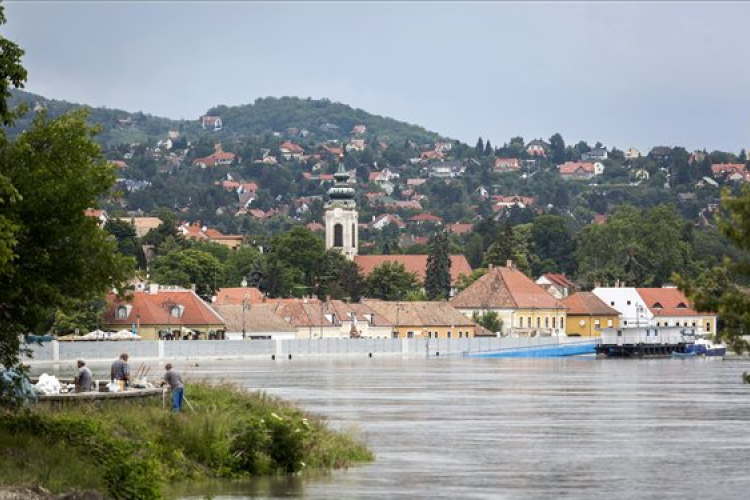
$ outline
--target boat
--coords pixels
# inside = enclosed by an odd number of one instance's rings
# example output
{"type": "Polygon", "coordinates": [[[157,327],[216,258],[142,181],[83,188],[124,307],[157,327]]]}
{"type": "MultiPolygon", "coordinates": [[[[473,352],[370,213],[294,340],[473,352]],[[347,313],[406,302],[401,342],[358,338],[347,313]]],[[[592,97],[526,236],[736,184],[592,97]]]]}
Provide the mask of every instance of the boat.
{"type": "Polygon", "coordinates": [[[687,358],[691,358],[696,357],[697,353],[693,350],[687,350],[684,352],[674,351],[671,353],[671,357],[674,358],[678,359],[687,358]]]}
{"type": "Polygon", "coordinates": [[[715,344],[710,340],[706,338],[701,338],[695,340],[694,349],[697,355],[702,355],[712,357],[724,357],[726,354],[726,346],[722,344],[715,344]]]}

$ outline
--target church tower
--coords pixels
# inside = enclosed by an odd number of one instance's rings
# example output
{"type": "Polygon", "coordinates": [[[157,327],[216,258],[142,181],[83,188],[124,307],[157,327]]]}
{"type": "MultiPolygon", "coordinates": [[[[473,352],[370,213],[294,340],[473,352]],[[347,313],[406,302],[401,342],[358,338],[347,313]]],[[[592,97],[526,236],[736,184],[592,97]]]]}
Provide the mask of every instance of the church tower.
{"type": "Polygon", "coordinates": [[[329,199],[325,206],[326,249],[336,249],[351,261],[358,253],[358,214],[355,199],[355,190],[348,185],[349,174],[344,169],[341,163],[338,170],[334,175],[336,182],[334,186],[328,191],[329,199]]]}

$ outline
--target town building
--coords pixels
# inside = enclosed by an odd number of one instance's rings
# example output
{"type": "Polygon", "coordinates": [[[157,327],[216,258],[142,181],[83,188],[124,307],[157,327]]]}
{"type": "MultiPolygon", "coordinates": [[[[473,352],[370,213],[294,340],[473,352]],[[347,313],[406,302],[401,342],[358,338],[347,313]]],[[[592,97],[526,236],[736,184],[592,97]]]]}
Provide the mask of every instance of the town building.
{"type": "Polygon", "coordinates": [[[126,329],[132,331],[146,340],[192,337],[206,339],[218,336],[225,330],[225,320],[193,291],[176,287],[165,288],[152,283],[146,290],[133,292],[129,299],[121,299],[111,293],[107,298],[108,305],[104,315],[104,329],[115,331],[126,329]]]}
{"type": "Polygon", "coordinates": [[[510,261],[506,267],[490,267],[487,273],[461,292],[450,303],[465,315],[472,318],[475,314],[480,317],[490,312],[496,312],[503,323],[503,333],[512,335],[533,336],[564,336],[566,332],[566,309],[565,305],[528,277],[510,261]]]}
{"type": "Polygon", "coordinates": [[[380,316],[387,318],[387,322],[392,325],[392,338],[425,338],[442,339],[473,338],[475,331],[475,323],[462,314],[446,301],[417,301],[401,302],[374,300],[364,300],[363,303],[380,316]]]}
{"type": "Polygon", "coordinates": [[[536,283],[541,286],[557,299],[562,299],[569,296],[577,289],[577,285],[563,274],[551,273],[545,273],[536,280],[536,283]]]}
{"type": "Polygon", "coordinates": [[[558,166],[559,174],[562,179],[569,180],[588,180],[604,172],[604,165],[599,162],[566,162],[558,166]]]}
{"type": "Polygon", "coordinates": [[[606,304],[594,294],[590,292],[578,292],[562,299],[561,301],[567,308],[566,312],[567,320],[567,335],[572,336],[578,335],[587,337],[596,336],[600,336],[602,328],[619,328],[619,312],[606,304]]]}
{"type": "Polygon", "coordinates": [[[621,327],[625,328],[640,327],[682,327],[694,329],[698,334],[716,334],[716,314],[712,312],[700,312],[693,309],[691,303],[680,290],[674,287],[652,288],[612,287],[597,287],[592,292],[608,306],[618,311],[621,317],[621,327]]]}

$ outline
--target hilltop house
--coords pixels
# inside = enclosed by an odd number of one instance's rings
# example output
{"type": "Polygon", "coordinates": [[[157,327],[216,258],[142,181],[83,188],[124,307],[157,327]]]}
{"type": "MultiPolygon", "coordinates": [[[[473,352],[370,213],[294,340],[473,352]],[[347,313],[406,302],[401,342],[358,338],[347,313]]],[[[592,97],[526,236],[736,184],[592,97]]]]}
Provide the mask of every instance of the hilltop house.
{"type": "Polygon", "coordinates": [[[588,180],[603,173],[604,169],[604,165],[599,162],[565,162],[564,164],[558,165],[559,173],[561,178],[567,180],[588,180]]]}
{"type": "Polygon", "coordinates": [[[566,335],[566,306],[540,286],[535,283],[509,261],[507,267],[490,267],[487,273],[451,300],[452,305],[468,317],[481,316],[491,311],[498,314],[503,323],[503,332],[512,335],[535,336],[566,335]]]}
{"type": "Polygon", "coordinates": [[[711,167],[712,174],[716,179],[716,177],[725,176],[729,177],[735,174],[739,174],[743,179],[746,173],[746,165],[743,163],[727,163],[725,164],[712,164],[711,167]]]}
{"type": "Polygon", "coordinates": [[[212,116],[206,115],[201,117],[201,125],[204,130],[211,130],[217,132],[221,130],[223,126],[221,117],[216,116],[212,116]]]}
{"type": "Polygon", "coordinates": [[[493,165],[493,170],[496,172],[504,172],[519,171],[521,167],[520,160],[516,158],[496,158],[493,165]]]}
{"type": "Polygon", "coordinates": [[[536,139],[538,140],[533,140],[527,144],[526,149],[527,154],[531,156],[538,156],[545,157],[549,151],[551,146],[547,143],[540,139],[536,139]]]}
{"type": "Polygon", "coordinates": [[[279,145],[279,150],[280,154],[284,160],[300,160],[304,154],[304,151],[302,147],[290,141],[286,141],[279,145]]]}
{"type": "Polygon", "coordinates": [[[581,160],[585,162],[600,162],[608,159],[608,152],[606,148],[601,147],[599,148],[595,148],[587,152],[582,154],[581,160]]]}
{"type": "Polygon", "coordinates": [[[236,156],[233,152],[223,152],[221,144],[215,144],[215,152],[211,155],[193,160],[193,165],[203,168],[218,166],[227,166],[234,163],[236,156]]]}

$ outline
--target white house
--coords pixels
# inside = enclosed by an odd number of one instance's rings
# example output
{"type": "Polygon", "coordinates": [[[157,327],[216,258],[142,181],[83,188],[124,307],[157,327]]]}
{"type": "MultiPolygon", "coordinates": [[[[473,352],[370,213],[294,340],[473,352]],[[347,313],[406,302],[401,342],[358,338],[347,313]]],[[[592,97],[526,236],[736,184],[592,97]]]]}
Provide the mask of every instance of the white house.
{"type": "Polygon", "coordinates": [[[652,288],[612,287],[597,287],[592,292],[608,305],[618,311],[621,316],[621,324],[622,328],[643,327],[674,327],[693,328],[699,334],[714,334],[716,330],[716,314],[708,312],[699,312],[695,310],[681,291],[674,287],[652,288]]]}

